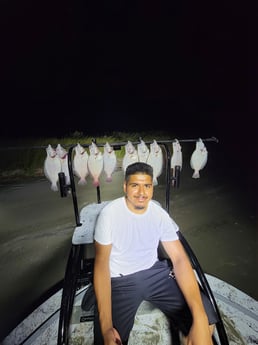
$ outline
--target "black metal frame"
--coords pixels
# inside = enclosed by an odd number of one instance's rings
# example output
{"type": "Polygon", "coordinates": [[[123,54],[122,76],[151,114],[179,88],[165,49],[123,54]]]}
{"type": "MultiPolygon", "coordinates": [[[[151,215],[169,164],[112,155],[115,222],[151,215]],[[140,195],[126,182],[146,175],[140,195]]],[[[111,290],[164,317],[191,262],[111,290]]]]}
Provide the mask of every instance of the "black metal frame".
{"type": "MultiPolygon", "coordinates": [[[[69,345],[69,327],[70,321],[76,289],[78,276],[83,262],[83,257],[84,245],[72,245],[67,263],[63,286],[61,305],[58,329],[58,336],[57,345],[69,345]]],[[[179,237],[187,253],[199,279],[201,287],[210,300],[217,315],[219,321],[216,323],[216,327],[221,345],[229,345],[228,339],[220,313],[214,296],[203,271],[195,255],[187,241],[181,232],[179,232],[179,237]]],[[[70,188],[72,195],[76,226],[80,226],[81,225],[80,221],[73,170],[72,161],[72,155],[75,144],[68,149],[68,166],[70,177],[70,184],[68,187],[65,183],[65,179],[63,173],[59,173],[59,181],[61,197],[66,197],[70,188]]],[[[178,188],[180,184],[180,167],[176,167],[175,170],[174,177],[171,177],[171,167],[170,169],[171,155],[170,150],[168,145],[172,144],[174,140],[157,140],[158,144],[163,146],[166,154],[166,179],[165,206],[168,213],[169,213],[170,194],[172,180],[173,182],[173,187],[178,188]]],[[[172,335],[174,345],[180,344],[178,334],[175,330],[172,335]]],[[[119,142],[117,143],[109,143],[116,149],[122,149],[120,148],[128,143],[126,142],[119,142]]],[[[100,188],[96,186],[97,198],[97,202],[101,203],[100,192],[100,188]]],[[[177,141],[181,142],[193,142],[199,139],[185,139],[177,141]]],[[[201,140],[208,141],[218,142],[217,138],[214,137],[201,140]]],[[[96,145],[100,147],[104,147],[104,143],[100,144],[93,140],[96,145]]],[[[215,345],[218,344],[214,336],[213,341],[215,345]]],[[[135,145],[141,142],[139,137],[139,141],[132,143],[135,145]]],[[[88,147],[90,144],[86,144],[82,147],[88,147]]],[[[146,141],[145,144],[150,144],[151,142],[146,141]]]]}

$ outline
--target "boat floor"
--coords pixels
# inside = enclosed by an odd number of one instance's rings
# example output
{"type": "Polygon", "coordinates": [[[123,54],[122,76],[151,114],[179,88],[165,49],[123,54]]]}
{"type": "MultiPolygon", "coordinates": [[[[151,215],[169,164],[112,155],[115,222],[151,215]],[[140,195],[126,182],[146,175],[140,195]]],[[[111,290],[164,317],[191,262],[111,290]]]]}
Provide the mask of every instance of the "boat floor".
{"type": "MultiPolygon", "coordinates": [[[[249,345],[258,344],[258,302],[246,294],[227,283],[213,276],[205,274],[211,288],[221,314],[230,345],[249,345]]],[[[2,345],[56,345],[57,341],[58,327],[62,290],[60,290],[41,305],[30,315],[23,321],[3,340],[2,345]]],[[[140,306],[136,315],[134,326],[131,333],[128,345],[171,345],[172,342],[169,330],[169,325],[168,321],[162,312],[147,302],[143,302],[140,306]]],[[[81,308],[82,299],[88,286],[85,286],[76,292],[70,327],[70,345],[93,345],[93,310],[85,311],[81,308]]],[[[214,334],[220,344],[217,333],[214,334]]]]}

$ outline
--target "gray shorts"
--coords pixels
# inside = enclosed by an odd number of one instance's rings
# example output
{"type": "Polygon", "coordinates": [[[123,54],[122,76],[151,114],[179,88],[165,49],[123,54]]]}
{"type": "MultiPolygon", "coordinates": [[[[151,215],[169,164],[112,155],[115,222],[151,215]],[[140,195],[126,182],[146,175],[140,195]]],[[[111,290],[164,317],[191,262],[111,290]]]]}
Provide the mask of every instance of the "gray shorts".
{"type": "MultiPolygon", "coordinates": [[[[171,321],[174,326],[181,330],[183,334],[187,335],[190,329],[192,322],[192,317],[189,309],[178,285],[175,279],[171,273],[171,268],[166,260],[156,262],[150,269],[128,275],[111,279],[112,289],[112,302],[113,324],[118,331],[122,340],[126,341],[133,326],[135,315],[139,306],[143,300],[148,301],[161,310],[171,321]]],[[[201,292],[203,302],[210,324],[215,324],[218,320],[217,315],[208,297],[201,292]]]]}

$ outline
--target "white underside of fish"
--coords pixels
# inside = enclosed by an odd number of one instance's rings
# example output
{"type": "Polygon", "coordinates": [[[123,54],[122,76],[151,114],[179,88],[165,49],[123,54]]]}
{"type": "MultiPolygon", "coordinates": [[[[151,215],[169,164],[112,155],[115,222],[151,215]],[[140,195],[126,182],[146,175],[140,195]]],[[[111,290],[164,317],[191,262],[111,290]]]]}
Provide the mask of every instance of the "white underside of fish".
{"type": "Polygon", "coordinates": [[[178,140],[176,140],[172,145],[173,151],[171,159],[171,169],[173,169],[173,173],[176,166],[179,166],[181,170],[182,169],[182,165],[183,161],[182,155],[181,146],[178,140]]]}
{"type": "Polygon", "coordinates": [[[126,170],[127,166],[134,163],[139,161],[137,152],[135,151],[134,153],[130,154],[126,153],[123,159],[122,166],[124,173],[126,170]]]}
{"type": "Polygon", "coordinates": [[[193,178],[200,178],[200,170],[202,170],[205,166],[207,163],[208,156],[208,152],[207,151],[203,152],[196,150],[195,150],[192,155],[190,161],[190,165],[191,167],[194,171],[192,177],[193,178]]]}
{"type": "Polygon", "coordinates": [[[139,162],[143,162],[146,163],[149,155],[149,149],[147,145],[146,145],[144,141],[140,141],[142,142],[137,145],[137,150],[139,162]]]}
{"type": "Polygon", "coordinates": [[[88,166],[89,172],[93,179],[93,185],[96,187],[100,186],[99,185],[99,178],[103,169],[103,156],[101,152],[98,153],[100,154],[94,155],[90,155],[88,159],[88,166]]]}
{"type": "Polygon", "coordinates": [[[163,166],[163,156],[161,151],[160,150],[157,154],[150,152],[147,162],[148,164],[152,166],[153,170],[153,185],[157,185],[158,183],[158,182],[157,178],[161,175],[163,166]]]}
{"type": "Polygon", "coordinates": [[[52,158],[48,156],[45,160],[44,165],[44,173],[47,178],[51,183],[51,190],[56,191],[58,191],[58,184],[57,186],[58,180],[58,173],[61,172],[61,163],[59,157],[56,157],[58,156],[52,158]]]}
{"type": "Polygon", "coordinates": [[[108,153],[104,152],[103,157],[103,168],[106,175],[106,182],[112,182],[112,175],[115,170],[117,165],[117,161],[116,156],[114,151],[110,152],[112,153],[108,153]]]}
{"type": "Polygon", "coordinates": [[[84,185],[87,183],[86,178],[87,177],[89,173],[88,168],[88,155],[84,153],[83,155],[76,155],[74,156],[73,165],[73,169],[75,174],[79,179],[78,184],[80,185],[84,185]]]}

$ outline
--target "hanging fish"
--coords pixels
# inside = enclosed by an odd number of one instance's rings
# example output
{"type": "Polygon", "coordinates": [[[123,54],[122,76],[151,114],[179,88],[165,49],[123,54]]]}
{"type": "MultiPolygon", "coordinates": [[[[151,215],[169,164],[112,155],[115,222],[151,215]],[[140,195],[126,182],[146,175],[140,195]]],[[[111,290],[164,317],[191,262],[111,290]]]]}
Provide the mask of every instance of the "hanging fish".
{"type": "Polygon", "coordinates": [[[145,162],[146,164],[149,154],[149,149],[148,147],[143,140],[140,140],[140,142],[137,146],[138,157],[140,162],[145,162]]]}
{"type": "Polygon", "coordinates": [[[65,180],[67,185],[70,185],[70,178],[68,166],[68,153],[65,148],[63,148],[59,143],[56,148],[56,152],[61,162],[61,170],[65,175],[65,180]]]}
{"type": "Polygon", "coordinates": [[[129,140],[125,146],[125,155],[123,158],[122,164],[122,168],[125,173],[127,166],[131,164],[139,161],[138,154],[136,149],[130,140],[129,140]]]}
{"type": "Polygon", "coordinates": [[[84,185],[87,183],[86,178],[87,177],[89,173],[88,168],[88,158],[89,156],[85,148],[78,143],[77,144],[74,149],[75,149],[75,154],[73,160],[73,170],[75,174],[79,179],[78,184],[80,185],[84,185]]]}
{"type": "Polygon", "coordinates": [[[49,144],[46,149],[47,155],[47,156],[44,162],[44,173],[46,177],[51,183],[51,190],[56,191],[58,191],[58,188],[57,183],[59,178],[58,177],[58,173],[61,172],[61,162],[58,156],[57,155],[56,150],[49,144]]]}
{"type": "Polygon", "coordinates": [[[173,172],[174,174],[175,166],[180,166],[180,171],[182,168],[182,155],[181,146],[178,140],[176,139],[175,139],[172,144],[173,151],[171,159],[171,169],[173,169],[173,172]]]}
{"type": "Polygon", "coordinates": [[[89,172],[91,175],[93,179],[93,185],[96,187],[100,186],[99,185],[99,178],[103,169],[103,155],[102,153],[94,142],[92,142],[92,143],[89,147],[90,154],[88,160],[88,166],[89,172]]]}
{"type": "Polygon", "coordinates": [[[104,170],[104,171],[106,175],[106,182],[111,182],[112,180],[112,175],[115,170],[117,164],[117,160],[115,152],[112,146],[107,142],[106,143],[104,146],[103,160],[104,170]]]}
{"type": "Polygon", "coordinates": [[[201,138],[200,140],[196,141],[196,147],[191,156],[190,163],[191,168],[195,171],[194,172],[192,176],[192,178],[200,178],[200,174],[199,171],[204,168],[207,162],[208,156],[208,152],[201,138]]]}
{"type": "Polygon", "coordinates": [[[153,184],[154,186],[158,184],[158,182],[157,178],[161,175],[163,167],[163,156],[161,147],[159,145],[156,140],[152,140],[154,141],[150,144],[150,152],[147,161],[148,164],[152,166],[153,170],[153,184]]]}

